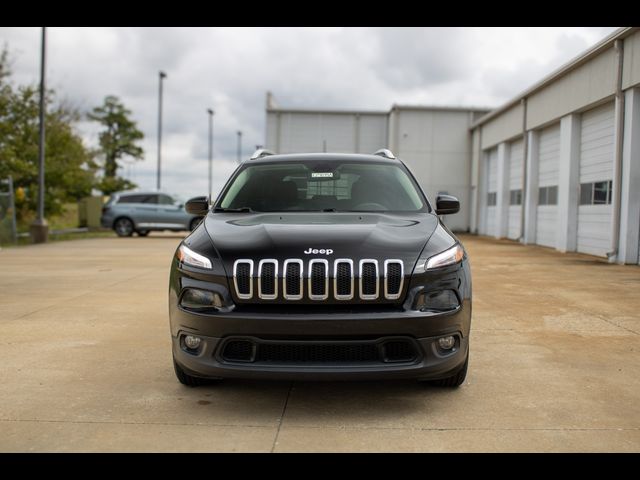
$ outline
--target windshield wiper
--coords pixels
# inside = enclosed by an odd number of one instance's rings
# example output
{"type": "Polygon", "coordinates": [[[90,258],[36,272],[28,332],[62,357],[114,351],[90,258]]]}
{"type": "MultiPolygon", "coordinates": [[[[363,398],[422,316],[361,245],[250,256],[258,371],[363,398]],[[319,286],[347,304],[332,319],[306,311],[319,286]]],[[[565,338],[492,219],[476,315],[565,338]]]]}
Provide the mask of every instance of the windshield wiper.
{"type": "Polygon", "coordinates": [[[214,209],[214,212],[239,212],[254,213],[254,210],[250,207],[229,208],[225,208],[219,207],[214,209]]]}

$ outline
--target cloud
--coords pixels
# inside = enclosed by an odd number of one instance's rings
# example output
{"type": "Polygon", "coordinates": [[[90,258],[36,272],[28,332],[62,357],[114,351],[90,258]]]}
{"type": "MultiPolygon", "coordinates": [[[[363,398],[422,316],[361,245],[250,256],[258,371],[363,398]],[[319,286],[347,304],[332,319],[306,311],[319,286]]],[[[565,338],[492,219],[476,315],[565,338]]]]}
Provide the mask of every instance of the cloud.
{"type": "MultiPolygon", "coordinates": [[[[206,193],[208,164],[208,108],[214,108],[214,191],[219,190],[236,166],[236,131],[243,130],[243,152],[245,157],[265,141],[265,92],[271,90],[281,106],[317,108],[388,110],[393,103],[469,106],[498,106],[614,30],[610,28],[133,28],[85,28],[57,27],[48,29],[48,85],[85,112],[100,104],[106,95],[115,94],[127,105],[144,134],[145,160],[122,170],[143,188],[155,187],[157,148],[158,71],[165,70],[163,121],[163,188],[184,197],[206,193]]],[[[40,28],[1,28],[0,44],[7,43],[14,60],[14,80],[19,83],[37,83],[39,76],[40,28]]],[[[88,143],[97,144],[97,127],[85,121],[79,126],[88,143]]]]}

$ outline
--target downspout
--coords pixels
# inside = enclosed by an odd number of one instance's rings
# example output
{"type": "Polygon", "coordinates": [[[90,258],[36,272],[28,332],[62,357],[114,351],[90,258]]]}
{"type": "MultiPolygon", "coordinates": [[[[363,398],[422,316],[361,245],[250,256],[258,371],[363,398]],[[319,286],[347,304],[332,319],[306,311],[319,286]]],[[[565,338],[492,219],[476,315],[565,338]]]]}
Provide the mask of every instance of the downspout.
{"type": "MultiPolygon", "coordinates": [[[[468,192],[469,194],[468,199],[470,205],[472,205],[472,199],[475,193],[473,190],[473,161],[474,139],[474,130],[470,128],[473,123],[474,112],[470,110],[468,114],[468,132],[470,132],[468,138],[468,142],[470,155],[470,159],[468,172],[469,176],[469,187],[468,192]]],[[[471,225],[473,220],[471,219],[472,213],[472,209],[468,212],[470,213],[467,231],[468,233],[472,233],[471,225]]]]}
{"type": "Polygon", "coordinates": [[[475,234],[479,234],[479,225],[481,205],[480,201],[481,181],[483,179],[481,170],[483,167],[482,144],[482,125],[478,125],[478,166],[477,173],[476,196],[476,222],[475,220],[476,229],[475,234]]]}
{"type": "Polygon", "coordinates": [[[527,174],[528,145],[527,122],[527,98],[525,97],[520,100],[523,107],[522,132],[523,138],[523,168],[521,192],[521,201],[520,224],[520,230],[519,241],[524,243],[525,217],[525,200],[526,196],[527,174]]]}
{"type": "Polygon", "coordinates": [[[614,45],[616,52],[618,65],[617,74],[617,80],[615,96],[616,111],[615,126],[615,143],[614,164],[612,198],[612,210],[613,216],[611,238],[611,249],[607,254],[608,260],[611,264],[616,262],[618,254],[619,235],[621,214],[621,194],[622,172],[623,136],[625,99],[622,87],[623,61],[624,52],[622,40],[617,39],[614,45]]]}

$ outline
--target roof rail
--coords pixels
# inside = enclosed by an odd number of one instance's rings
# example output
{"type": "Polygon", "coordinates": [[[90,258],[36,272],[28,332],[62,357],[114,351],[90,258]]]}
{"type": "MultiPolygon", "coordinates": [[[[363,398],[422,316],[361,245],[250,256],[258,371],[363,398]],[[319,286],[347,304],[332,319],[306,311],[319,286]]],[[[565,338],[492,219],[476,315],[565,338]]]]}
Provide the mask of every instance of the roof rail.
{"type": "Polygon", "coordinates": [[[257,149],[250,158],[252,160],[260,158],[266,156],[271,155],[275,155],[275,153],[270,150],[264,149],[257,149]]]}
{"type": "Polygon", "coordinates": [[[396,158],[392,151],[388,149],[380,149],[373,153],[373,155],[376,155],[391,159],[395,159],[396,158]]]}

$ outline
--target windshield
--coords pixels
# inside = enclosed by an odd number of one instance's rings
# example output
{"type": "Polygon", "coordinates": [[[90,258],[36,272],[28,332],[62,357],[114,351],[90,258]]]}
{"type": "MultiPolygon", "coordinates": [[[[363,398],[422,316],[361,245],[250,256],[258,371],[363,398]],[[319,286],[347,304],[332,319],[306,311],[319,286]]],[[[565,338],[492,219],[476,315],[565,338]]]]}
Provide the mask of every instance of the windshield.
{"type": "Polygon", "coordinates": [[[240,171],[228,185],[217,205],[217,209],[244,209],[263,212],[286,211],[356,211],[363,212],[380,211],[411,212],[426,211],[425,202],[414,181],[403,166],[392,164],[359,163],[351,161],[347,163],[333,162],[305,162],[304,163],[288,162],[248,166],[240,171]]]}

